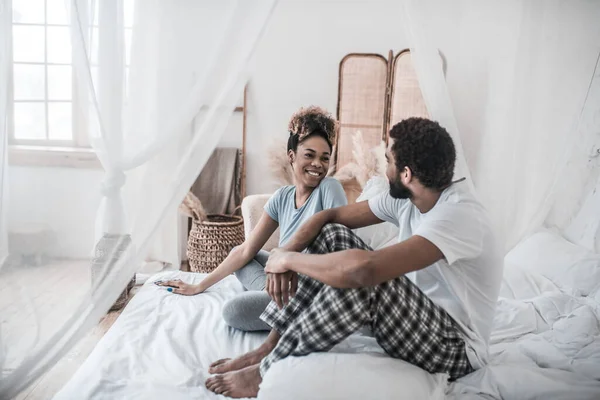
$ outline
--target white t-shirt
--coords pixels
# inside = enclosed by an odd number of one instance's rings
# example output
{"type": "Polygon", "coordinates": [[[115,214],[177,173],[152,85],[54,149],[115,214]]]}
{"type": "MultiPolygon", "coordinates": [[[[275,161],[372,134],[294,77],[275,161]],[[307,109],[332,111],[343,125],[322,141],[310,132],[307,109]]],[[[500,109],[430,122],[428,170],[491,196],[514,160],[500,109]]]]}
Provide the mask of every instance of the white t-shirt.
{"type": "Polygon", "coordinates": [[[489,339],[498,295],[502,277],[502,259],[499,255],[487,214],[483,207],[472,195],[464,181],[452,185],[442,192],[436,204],[429,212],[422,214],[410,200],[392,198],[387,191],[369,200],[370,209],[379,219],[396,224],[399,228],[399,243],[417,234],[436,245],[444,255],[443,259],[423,269],[409,273],[407,277],[421,289],[430,299],[443,308],[458,324],[462,331],[466,344],[469,361],[476,370],[487,363],[489,339]]]}

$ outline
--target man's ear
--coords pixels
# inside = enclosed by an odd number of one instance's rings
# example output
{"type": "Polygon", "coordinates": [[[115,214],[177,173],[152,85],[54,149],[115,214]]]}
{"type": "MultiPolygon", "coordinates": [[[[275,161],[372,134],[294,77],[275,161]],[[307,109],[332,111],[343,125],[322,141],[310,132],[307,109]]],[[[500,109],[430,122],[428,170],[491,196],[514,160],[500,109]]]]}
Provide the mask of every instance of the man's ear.
{"type": "Polygon", "coordinates": [[[407,166],[405,166],[401,173],[401,177],[407,182],[405,183],[410,183],[412,179],[412,173],[411,169],[407,166]]]}

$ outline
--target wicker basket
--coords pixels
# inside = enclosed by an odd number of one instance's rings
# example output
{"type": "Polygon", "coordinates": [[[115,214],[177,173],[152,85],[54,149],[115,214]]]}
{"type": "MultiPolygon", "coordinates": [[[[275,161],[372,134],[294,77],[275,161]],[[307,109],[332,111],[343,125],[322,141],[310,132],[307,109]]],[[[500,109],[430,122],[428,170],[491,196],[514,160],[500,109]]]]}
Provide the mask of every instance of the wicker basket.
{"type": "Polygon", "coordinates": [[[244,239],[244,233],[243,218],[240,216],[215,214],[207,215],[202,208],[200,201],[190,192],[187,196],[182,205],[183,211],[192,216],[192,227],[189,233],[187,249],[187,256],[191,272],[201,272],[208,273],[213,271],[227,256],[234,247],[243,243],[244,239]]]}

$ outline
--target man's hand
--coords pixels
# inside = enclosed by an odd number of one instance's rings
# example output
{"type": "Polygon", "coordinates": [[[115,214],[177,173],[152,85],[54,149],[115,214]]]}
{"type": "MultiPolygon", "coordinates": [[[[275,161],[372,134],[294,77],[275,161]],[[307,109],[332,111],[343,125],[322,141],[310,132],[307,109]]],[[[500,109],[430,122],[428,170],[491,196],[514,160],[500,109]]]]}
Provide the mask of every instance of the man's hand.
{"type": "Polygon", "coordinates": [[[266,289],[271,298],[275,301],[277,305],[280,309],[289,303],[290,298],[295,296],[298,283],[298,274],[292,271],[288,271],[283,273],[267,273],[267,280],[266,289]]]}
{"type": "Polygon", "coordinates": [[[267,273],[267,278],[266,289],[270,296],[276,303],[280,309],[289,303],[289,299],[296,294],[298,279],[297,273],[288,270],[285,266],[289,252],[280,248],[277,248],[272,250],[265,269],[267,273]]]}
{"type": "Polygon", "coordinates": [[[177,294],[190,296],[198,294],[202,292],[198,285],[189,284],[182,281],[178,279],[174,280],[164,281],[156,281],[155,284],[169,288],[172,288],[171,292],[177,294]]]}
{"type": "Polygon", "coordinates": [[[271,250],[265,269],[265,272],[270,273],[283,273],[288,271],[288,268],[286,266],[287,262],[287,258],[291,252],[286,250],[282,248],[275,248],[271,250]]]}

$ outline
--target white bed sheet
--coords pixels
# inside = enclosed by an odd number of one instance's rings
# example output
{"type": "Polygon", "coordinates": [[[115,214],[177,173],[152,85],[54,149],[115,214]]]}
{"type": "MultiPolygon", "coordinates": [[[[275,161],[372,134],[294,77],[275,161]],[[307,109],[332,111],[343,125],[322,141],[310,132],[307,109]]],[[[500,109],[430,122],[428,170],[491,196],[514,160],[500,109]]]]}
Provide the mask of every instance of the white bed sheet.
{"type": "Polygon", "coordinates": [[[228,277],[199,296],[179,296],[153,284],[154,280],[176,278],[195,283],[200,281],[205,275],[177,271],[158,274],[148,281],[136,294],[116,321],[72,378],[53,399],[60,400],[166,399],[170,400],[189,399],[224,399],[205,389],[204,381],[209,377],[208,366],[217,359],[236,356],[258,347],[266,339],[267,333],[246,333],[230,328],[222,321],[221,312],[223,303],[234,294],[244,289],[234,276],[228,277]]]}
{"type": "MultiPolygon", "coordinates": [[[[133,298],[120,316],[72,378],[55,397],[54,400],[163,399],[175,400],[184,399],[225,399],[205,389],[205,380],[209,377],[208,366],[217,359],[238,356],[251,350],[263,343],[268,333],[247,333],[227,327],[220,315],[225,301],[244,289],[234,276],[229,276],[199,296],[178,296],[152,283],[159,279],[180,279],[192,283],[198,283],[206,274],[187,273],[178,271],[158,274],[150,278],[133,298]]],[[[340,353],[366,353],[384,355],[384,351],[372,337],[365,336],[366,332],[360,330],[331,350],[340,353]]],[[[413,371],[413,375],[422,377],[421,389],[434,393],[443,392],[447,378],[438,376],[428,379],[413,371]]],[[[386,362],[369,362],[371,377],[387,373],[386,362]]],[[[276,398],[288,398],[290,389],[281,384],[278,390],[269,389],[269,393],[277,392],[276,398]]],[[[316,384],[330,385],[329,377],[322,375],[316,384]]]]}
{"type": "Polygon", "coordinates": [[[490,348],[490,363],[485,367],[451,384],[447,393],[447,399],[536,399],[553,400],[600,399],[600,291],[596,290],[587,297],[580,296],[578,291],[561,290],[549,280],[542,276],[516,269],[508,269],[505,273],[501,296],[496,313],[490,348]]]}
{"type": "MultiPolygon", "coordinates": [[[[257,347],[266,338],[266,333],[243,333],[227,327],[221,319],[221,308],[225,301],[243,288],[232,275],[199,296],[188,297],[174,295],[151,283],[158,278],[180,278],[190,282],[198,282],[204,275],[179,272],[170,272],[155,276],[140,290],[67,385],[56,395],[55,400],[76,399],[223,399],[205,389],[204,382],[208,376],[208,365],[218,358],[237,356],[257,347]]],[[[446,394],[447,399],[600,399],[600,289],[583,298],[576,292],[561,291],[550,281],[540,276],[517,270],[506,274],[496,316],[491,348],[491,362],[486,367],[449,385],[446,394]]],[[[357,337],[341,345],[343,352],[382,351],[362,343],[373,343],[364,338],[357,337]]]]}

